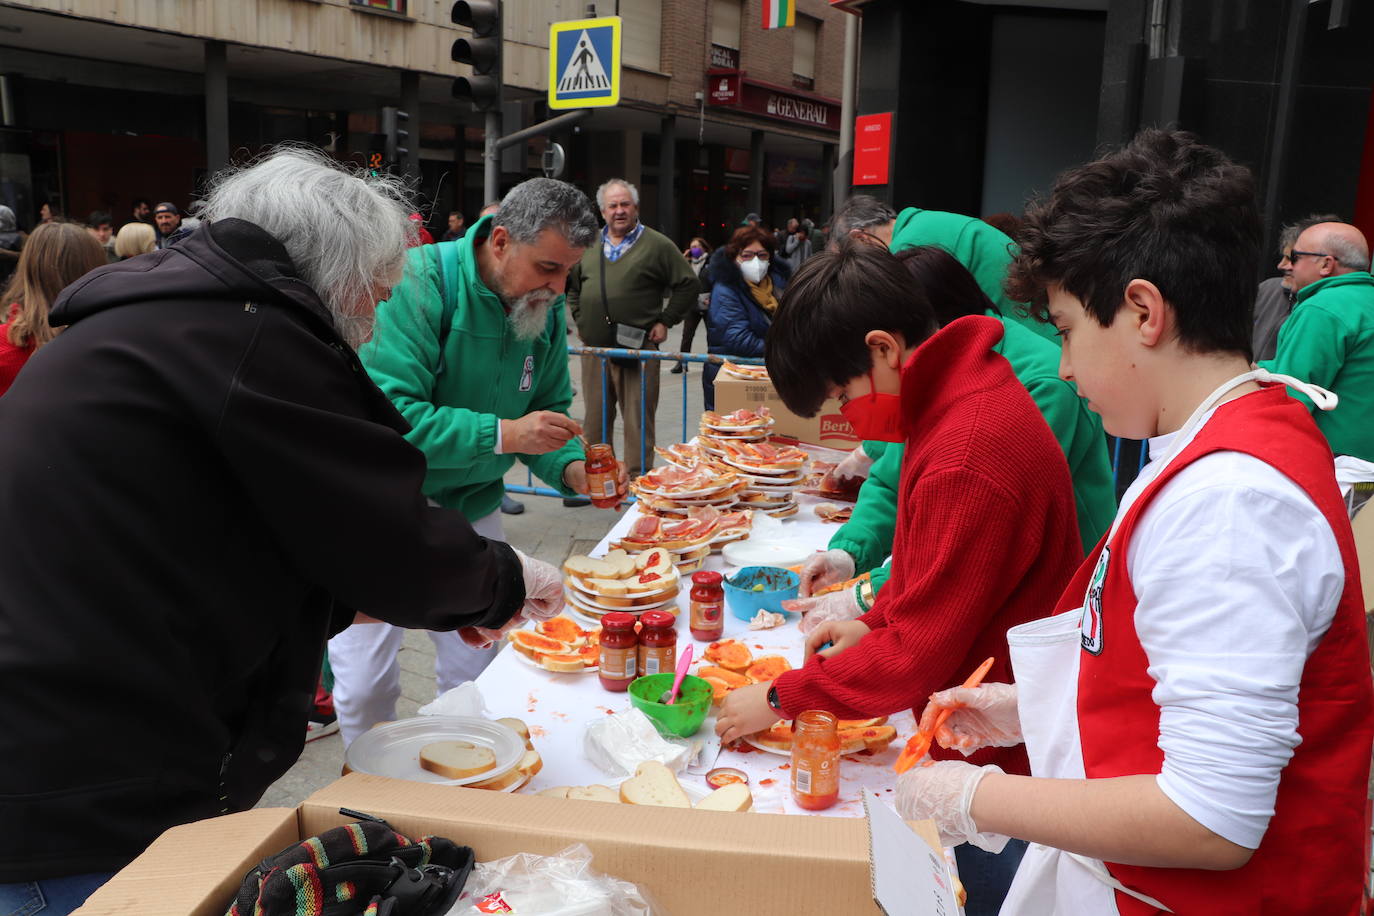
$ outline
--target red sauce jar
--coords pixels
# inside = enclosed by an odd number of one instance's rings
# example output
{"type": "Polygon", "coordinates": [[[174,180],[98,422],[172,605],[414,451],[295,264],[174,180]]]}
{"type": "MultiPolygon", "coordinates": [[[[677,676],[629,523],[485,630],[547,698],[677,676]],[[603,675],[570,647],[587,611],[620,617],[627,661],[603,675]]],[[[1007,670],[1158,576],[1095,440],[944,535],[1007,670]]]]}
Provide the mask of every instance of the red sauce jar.
{"type": "Polygon", "coordinates": [[[620,496],[618,492],[618,465],[611,445],[604,443],[591,445],[587,448],[585,466],[590,498],[593,505],[599,508],[614,508],[620,503],[620,496]]]}
{"type": "Polygon", "coordinates": [[[793,796],[798,806],[807,810],[821,810],[832,806],[838,801],[839,783],[840,744],[836,717],[831,713],[819,710],[801,712],[793,726],[791,781],[793,796]]]}
{"type": "Polygon", "coordinates": [[[638,638],[635,631],[637,620],[633,614],[622,612],[612,612],[603,616],[599,656],[599,678],[603,688],[609,691],[624,692],[637,675],[638,638]]]}
{"type": "Polygon", "coordinates": [[[723,614],[724,602],[723,578],[721,572],[709,570],[701,570],[692,575],[693,588],[690,593],[690,619],[689,624],[691,635],[698,641],[712,641],[719,640],[723,634],[724,626],[723,614]]]}
{"type": "Polygon", "coordinates": [[[641,677],[675,670],[677,635],[675,629],[676,618],[672,613],[656,610],[644,612],[640,617],[641,629],[639,634],[638,671],[641,677]]]}

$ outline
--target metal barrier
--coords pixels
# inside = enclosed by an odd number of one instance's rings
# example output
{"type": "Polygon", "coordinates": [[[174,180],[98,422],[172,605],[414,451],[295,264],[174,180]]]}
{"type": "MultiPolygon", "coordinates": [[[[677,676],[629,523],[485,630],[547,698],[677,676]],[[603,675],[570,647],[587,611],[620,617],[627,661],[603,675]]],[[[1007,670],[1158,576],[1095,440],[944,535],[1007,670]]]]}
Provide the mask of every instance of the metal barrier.
{"type": "MultiPolygon", "coordinates": [[[[643,371],[648,361],[664,361],[721,365],[727,359],[735,364],[764,366],[764,359],[653,350],[640,350],[579,346],[567,346],[568,356],[592,356],[598,358],[600,365],[602,416],[600,437],[593,441],[608,442],[611,431],[606,406],[610,394],[607,364],[610,358],[636,360],[640,370],[640,466],[647,469],[652,463],[643,434],[647,417],[647,377],[643,371]]],[[[527,483],[523,485],[505,484],[507,493],[561,497],[560,493],[549,487],[537,485],[531,471],[527,470],[527,483]]],[[[690,438],[687,411],[689,373],[683,372],[682,377],[682,437],[679,441],[686,442],[690,438]]]]}
{"type": "MultiPolygon", "coordinates": [[[[610,392],[607,365],[611,358],[636,360],[640,370],[640,467],[648,468],[652,464],[643,435],[647,413],[647,377],[643,372],[646,362],[665,361],[707,364],[721,364],[727,359],[740,365],[764,365],[762,358],[726,357],[714,354],[700,354],[664,351],[577,346],[567,346],[568,356],[590,355],[599,359],[602,402],[602,426],[598,442],[609,441],[610,431],[606,406],[610,392]]],[[[1144,442],[1108,436],[1115,494],[1118,499],[1147,463],[1148,447],[1144,442]],[[1134,467],[1122,468],[1123,450],[1128,452],[1131,445],[1139,446],[1139,454],[1134,467]]],[[[535,484],[532,472],[527,469],[527,483],[523,485],[505,484],[507,493],[561,497],[560,493],[552,488],[535,484]]],[[[690,440],[687,408],[689,372],[682,373],[682,434],[679,442],[690,440]]]]}

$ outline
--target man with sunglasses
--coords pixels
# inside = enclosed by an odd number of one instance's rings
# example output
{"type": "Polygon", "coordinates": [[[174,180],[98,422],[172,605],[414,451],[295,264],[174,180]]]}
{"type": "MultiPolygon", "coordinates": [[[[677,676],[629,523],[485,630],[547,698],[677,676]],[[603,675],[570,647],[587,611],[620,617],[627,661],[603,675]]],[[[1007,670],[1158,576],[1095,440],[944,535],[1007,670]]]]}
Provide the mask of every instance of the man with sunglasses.
{"type": "Polygon", "coordinates": [[[1284,225],[1280,233],[1278,249],[1279,259],[1276,265],[1279,275],[1260,281],[1254,305],[1254,327],[1252,335],[1253,360],[1259,361],[1275,358],[1279,329],[1292,311],[1296,290],[1293,284],[1291,254],[1299,234],[1313,225],[1326,222],[1340,222],[1340,217],[1333,214],[1313,214],[1294,223],[1284,225]]]}
{"type": "Polygon", "coordinates": [[[1335,411],[1318,411],[1315,419],[1335,454],[1374,461],[1374,277],[1370,273],[1370,251],[1364,235],[1354,225],[1338,222],[1320,222],[1303,230],[1287,256],[1297,300],[1292,313],[1280,329],[1276,356],[1259,364],[1273,372],[1290,375],[1335,392],[1341,401],[1335,411]]]}

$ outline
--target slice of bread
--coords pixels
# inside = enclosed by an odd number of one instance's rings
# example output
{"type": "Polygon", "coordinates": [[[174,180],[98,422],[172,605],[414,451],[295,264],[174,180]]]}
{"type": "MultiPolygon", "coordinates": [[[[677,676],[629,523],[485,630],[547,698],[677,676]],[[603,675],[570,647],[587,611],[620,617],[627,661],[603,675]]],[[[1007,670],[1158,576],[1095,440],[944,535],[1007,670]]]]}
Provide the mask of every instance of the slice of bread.
{"type": "Polygon", "coordinates": [[[672,567],[673,559],[671,555],[665,548],[656,547],[649,550],[643,551],[634,558],[636,570],[641,573],[647,571],[663,573],[672,567]]]}
{"type": "Polygon", "coordinates": [[[581,800],[614,803],[620,803],[621,799],[619,794],[615,790],[603,785],[596,784],[582,787],[574,787],[569,789],[566,796],[570,800],[581,800]]]}
{"type": "Polygon", "coordinates": [[[728,639],[711,643],[705,650],[704,657],[707,661],[722,668],[738,673],[743,673],[753,662],[753,656],[748,646],[734,639],[728,639]]]}
{"type": "Polygon", "coordinates": [[[584,584],[598,595],[610,597],[624,597],[631,589],[631,580],[627,580],[599,577],[584,580],[584,584]]]}
{"type": "Polygon", "coordinates": [[[753,683],[751,679],[744,675],[718,666],[704,665],[698,668],[696,676],[706,679],[718,680],[724,683],[731,689],[746,686],[753,683]]]}
{"type": "Polygon", "coordinates": [[[546,670],[557,673],[581,673],[588,667],[583,656],[577,650],[563,654],[543,654],[538,661],[539,665],[546,670]]]}
{"type": "Polygon", "coordinates": [[[621,784],[619,792],[620,800],[628,804],[684,808],[692,808],[691,802],[671,770],[659,761],[649,760],[639,764],[635,775],[621,784]]]}
{"type": "Polygon", "coordinates": [[[792,669],[790,662],[785,657],[773,655],[759,658],[744,671],[745,676],[752,678],[755,682],[760,683],[771,681],[777,678],[780,674],[792,669]]]}
{"type": "Polygon", "coordinates": [[[557,798],[563,799],[567,798],[573,787],[565,786],[553,787],[534,793],[538,796],[557,798]]]}
{"type": "Polygon", "coordinates": [[[752,795],[747,785],[740,783],[733,783],[718,788],[694,806],[696,810],[731,811],[741,812],[749,810],[752,806],[752,795]]]}
{"type": "Polygon", "coordinates": [[[496,723],[504,726],[510,729],[520,736],[529,750],[533,749],[530,739],[530,733],[526,723],[517,718],[511,717],[495,719],[496,723]]]}
{"type": "Polygon", "coordinates": [[[522,783],[529,778],[529,774],[516,767],[514,767],[501,774],[479,782],[469,784],[464,787],[492,791],[503,791],[511,787],[522,783]]]}
{"type": "Polygon", "coordinates": [[[528,749],[522,757],[516,768],[527,775],[531,777],[538,774],[542,769],[542,758],[537,752],[532,749],[528,749]]]}
{"type": "Polygon", "coordinates": [[[495,769],[495,754],[490,748],[459,740],[447,740],[425,744],[418,755],[421,768],[449,779],[462,779],[495,769]]]}
{"type": "Polygon", "coordinates": [[[567,644],[573,648],[579,647],[585,643],[585,634],[581,627],[569,617],[563,616],[558,616],[551,619],[539,621],[535,628],[536,633],[567,644]]]}

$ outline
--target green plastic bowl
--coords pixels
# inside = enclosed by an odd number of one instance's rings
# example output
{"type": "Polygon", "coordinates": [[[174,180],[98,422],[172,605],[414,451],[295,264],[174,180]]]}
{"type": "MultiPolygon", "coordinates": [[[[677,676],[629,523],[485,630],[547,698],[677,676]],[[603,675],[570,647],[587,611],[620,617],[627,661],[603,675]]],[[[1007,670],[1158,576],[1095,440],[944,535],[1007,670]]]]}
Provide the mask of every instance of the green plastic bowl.
{"type": "Polygon", "coordinates": [[[659,698],[671,689],[675,672],[665,672],[641,677],[631,682],[629,692],[633,706],[641,711],[653,722],[660,733],[688,737],[696,733],[705,719],[711,707],[712,687],[706,680],[690,675],[684,676],[676,703],[670,706],[658,702],[659,698]]]}

